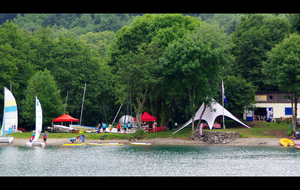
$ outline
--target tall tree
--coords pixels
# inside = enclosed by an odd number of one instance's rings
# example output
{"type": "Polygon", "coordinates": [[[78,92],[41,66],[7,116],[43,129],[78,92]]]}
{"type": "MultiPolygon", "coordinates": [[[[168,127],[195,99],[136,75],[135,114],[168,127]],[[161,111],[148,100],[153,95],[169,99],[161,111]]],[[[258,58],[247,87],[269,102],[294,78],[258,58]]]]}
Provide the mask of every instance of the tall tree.
{"type": "MultiPolygon", "coordinates": [[[[141,75],[141,81],[147,81],[152,75],[161,76],[161,70],[157,69],[154,72],[153,68],[159,66],[158,59],[162,54],[169,43],[176,39],[181,38],[186,33],[193,30],[196,27],[201,25],[202,23],[196,19],[188,16],[185,17],[180,14],[172,14],[154,15],[146,14],[141,17],[137,17],[129,27],[124,27],[116,33],[116,40],[111,46],[108,63],[111,67],[113,73],[123,72],[121,70],[127,67],[125,63],[132,62],[130,67],[134,67],[135,72],[139,72],[137,68],[139,67],[137,60],[140,59],[143,64],[147,63],[145,67],[152,69],[144,73],[147,75],[141,75]]],[[[149,80],[149,87],[145,82],[144,87],[147,87],[141,92],[152,95],[147,97],[143,95],[142,98],[151,98],[149,102],[158,102],[157,108],[161,107],[161,104],[166,104],[162,100],[161,96],[165,90],[163,87],[164,83],[158,83],[154,86],[149,80]]],[[[133,84],[123,81],[116,81],[116,83],[122,83],[125,91],[120,97],[120,102],[123,98],[124,94],[129,94],[128,89],[133,84]]],[[[136,112],[141,112],[143,107],[142,105],[136,112]]],[[[158,108],[157,112],[153,115],[158,116],[160,110],[158,108]]],[[[118,78],[118,73],[115,78],[123,80],[125,79],[118,78]]],[[[141,101],[142,104],[145,101],[141,101]]],[[[138,121],[139,124],[142,121],[138,121]]]]}
{"type": "Polygon", "coordinates": [[[24,93],[25,93],[25,98],[23,101],[23,111],[20,113],[28,124],[31,126],[31,130],[34,129],[35,117],[35,95],[39,98],[43,111],[43,125],[50,125],[52,120],[58,115],[62,114],[63,109],[63,105],[61,96],[55,81],[53,77],[47,69],[43,71],[39,71],[33,76],[29,79],[27,88],[24,93]]]}
{"type": "Polygon", "coordinates": [[[237,27],[236,31],[232,33],[231,40],[233,43],[232,53],[235,57],[235,61],[233,65],[233,69],[237,75],[238,73],[249,82],[253,82],[254,85],[260,90],[275,90],[276,86],[265,85],[264,82],[265,79],[261,71],[262,67],[262,62],[267,60],[266,52],[270,50],[276,44],[283,40],[285,36],[290,33],[290,24],[286,18],[279,18],[274,16],[266,18],[264,15],[258,14],[250,14],[250,15],[241,17],[241,23],[237,27]]]}
{"type": "MultiPolygon", "coordinates": [[[[176,90],[180,90],[183,93],[188,93],[190,105],[189,113],[192,114],[192,118],[194,118],[194,114],[200,103],[205,102],[207,106],[208,104],[206,97],[212,97],[216,92],[215,86],[220,83],[220,72],[222,67],[226,62],[226,58],[224,54],[224,50],[225,38],[222,39],[222,33],[219,33],[217,26],[212,27],[203,25],[193,32],[188,34],[169,45],[160,61],[164,71],[164,75],[169,79],[169,85],[177,86],[176,90]],[[202,31],[211,31],[211,33],[207,33],[202,31]],[[214,28],[216,32],[213,32],[214,28]]],[[[194,121],[192,124],[192,130],[194,130],[194,121]]]]}
{"type": "Polygon", "coordinates": [[[255,100],[253,97],[255,96],[256,90],[251,82],[247,82],[245,79],[240,76],[236,76],[228,75],[224,78],[224,83],[226,90],[226,99],[228,103],[228,106],[224,105],[229,111],[233,113],[237,116],[243,115],[245,107],[246,108],[251,108],[254,106],[255,100]]]}
{"type": "Polygon", "coordinates": [[[264,67],[262,71],[269,77],[268,83],[273,83],[278,84],[279,90],[291,92],[292,99],[294,99],[292,107],[293,107],[293,127],[294,132],[296,127],[297,109],[297,101],[300,95],[300,39],[300,35],[296,33],[292,33],[281,42],[277,45],[269,52],[267,54],[268,59],[263,65],[264,67]]]}

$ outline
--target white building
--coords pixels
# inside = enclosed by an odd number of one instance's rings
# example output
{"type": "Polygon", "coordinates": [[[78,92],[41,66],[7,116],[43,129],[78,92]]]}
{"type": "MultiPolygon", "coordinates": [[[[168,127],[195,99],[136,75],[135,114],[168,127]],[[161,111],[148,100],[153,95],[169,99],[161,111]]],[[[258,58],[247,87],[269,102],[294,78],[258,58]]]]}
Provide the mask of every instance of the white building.
{"type": "MultiPolygon", "coordinates": [[[[252,110],[245,110],[244,115],[243,114],[244,119],[248,121],[259,120],[275,121],[276,118],[285,117],[283,118],[288,118],[292,117],[292,111],[291,100],[287,98],[283,98],[286,96],[291,94],[288,92],[257,92],[254,98],[258,101],[255,105],[256,109],[252,110]]],[[[297,106],[299,109],[300,105],[300,99],[299,97],[297,106]]]]}

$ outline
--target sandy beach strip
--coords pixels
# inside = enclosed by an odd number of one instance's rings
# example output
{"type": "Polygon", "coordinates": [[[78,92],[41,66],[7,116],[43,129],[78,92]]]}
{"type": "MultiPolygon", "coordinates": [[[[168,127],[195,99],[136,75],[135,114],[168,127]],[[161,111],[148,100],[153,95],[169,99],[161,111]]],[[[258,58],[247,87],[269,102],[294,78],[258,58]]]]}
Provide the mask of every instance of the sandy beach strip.
{"type": "MultiPolygon", "coordinates": [[[[132,142],[145,142],[150,143],[153,145],[205,145],[236,146],[280,146],[279,144],[280,138],[240,138],[238,139],[225,144],[212,144],[205,142],[192,140],[188,139],[176,138],[166,137],[168,138],[161,138],[143,139],[134,141],[130,141],[125,139],[99,140],[101,139],[86,139],[86,142],[95,143],[125,143],[123,144],[128,145],[132,142]]],[[[70,139],[68,138],[48,138],[47,141],[47,145],[56,146],[62,146],[63,143],[70,143],[70,139]]],[[[0,146],[26,146],[26,142],[30,141],[26,138],[15,138],[12,142],[11,144],[5,143],[0,143],[0,146]]],[[[81,140],[77,140],[77,144],[81,142],[81,140]]],[[[42,138],[37,141],[42,142],[42,138]]]]}

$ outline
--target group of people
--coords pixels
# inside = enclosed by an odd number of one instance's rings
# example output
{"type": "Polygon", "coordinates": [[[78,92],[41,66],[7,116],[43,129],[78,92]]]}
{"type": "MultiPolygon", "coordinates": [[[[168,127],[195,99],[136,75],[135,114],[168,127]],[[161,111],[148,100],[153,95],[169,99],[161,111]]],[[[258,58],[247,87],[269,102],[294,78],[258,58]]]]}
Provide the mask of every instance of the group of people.
{"type": "Polygon", "coordinates": [[[78,138],[72,137],[70,140],[73,145],[74,143],[76,140],[76,139],[80,139],[82,142],[83,144],[85,141],[85,135],[82,135],[78,136],[76,137],[78,138]]]}
{"type": "MultiPolygon", "coordinates": [[[[124,123],[122,127],[124,135],[125,133],[126,135],[127,128],[128,130],[128,132],[131,133],[132,125],[129,121],[128,123],[124,123]]],[[[121,126],[120,121],[117,126],[117,133],[121,133],[119,132],[123,133],[121,131],[121,126]]]]}
{"type": "MultiPolygon", "coordinates": [[[[101,124],[98,124],[98,127],[95,129],[97,129],[97,133],[100,133],[101,127],[103,129],[103,133],[107,132],[106,131],[107,125],[104,121],[101,126],[101,124]]],[[[109,124],[108,128],[109,128],[110,133],[111,133],[113,126],[112,128],[112,124],[109,124]]]]}
{"type": "MultiPolygon", "coordinates": [[[[46,143],[48,135],[47,131],[43,131],[45,132],[42,134],[43,140],[43,144],[44,142],[46,146],[46,143]]],[[[29,141],[32,142],[34,140],[35,136],[35,131],[30,138],[29,141]]]]}

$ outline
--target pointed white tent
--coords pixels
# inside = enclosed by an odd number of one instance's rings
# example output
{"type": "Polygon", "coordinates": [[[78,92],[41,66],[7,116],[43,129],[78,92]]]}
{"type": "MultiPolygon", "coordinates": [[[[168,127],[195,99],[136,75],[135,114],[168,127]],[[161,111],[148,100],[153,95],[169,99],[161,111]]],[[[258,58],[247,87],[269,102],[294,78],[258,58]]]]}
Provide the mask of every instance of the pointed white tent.
{"type": "MultiPolygon", "coordinates": [[[[202,120],[204,120],[207,122],[210,129],[211,130],[213,126],[214,120],[215,122],[216,117],[223,115],[223,107],[217,102],[213,99],[212,98],[211,107],[207,106],[206,107],[205,111],[202,117],[202,120]]],[[[239,120],[228,111],[224,108],[224,116],[226,116],[232,119],[248,128],[251,128],[239,120]]],[[[201,114],[204,108],[204,104],[203,102],[200,108],[199,108],[194,117],[194,121],[199,120],[201,114]]],[[[172,134],[174,134],[176,133],[187,126],[192,123],[192,118],[187,122],[179,129],[172,134]]]]}

